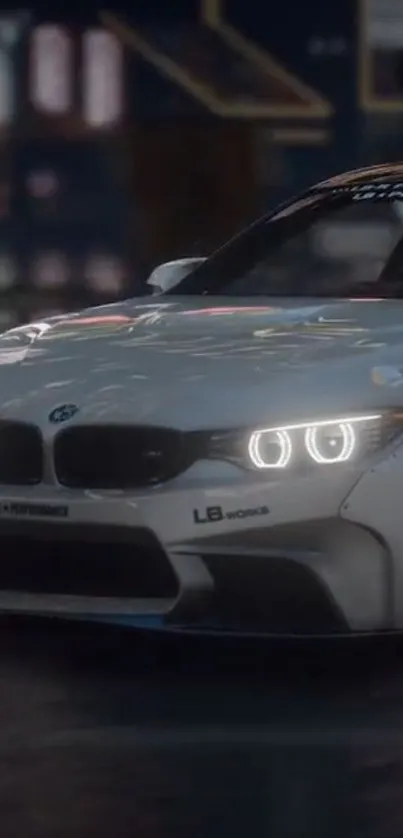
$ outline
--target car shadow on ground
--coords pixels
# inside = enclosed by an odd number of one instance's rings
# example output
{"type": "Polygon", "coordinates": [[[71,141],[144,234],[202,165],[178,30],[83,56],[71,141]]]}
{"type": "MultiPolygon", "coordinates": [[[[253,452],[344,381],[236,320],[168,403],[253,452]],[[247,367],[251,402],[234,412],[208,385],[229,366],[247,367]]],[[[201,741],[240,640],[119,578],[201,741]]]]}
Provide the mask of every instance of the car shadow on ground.
{"type": "Polygon", "coordinates": [[[244,837],[245,833],[319,838],[399,835],[403,834],[403,812],[400,805],[403,789],[403,642],[396,639],[319,643],[266,643],[226,639],[178,638],[112,628],[30,620],[4,620],[0,625],[0,815],[2,837],[27,835],[40,838],[123,837],[164,835],[174,838],[212,835],[244,837]]]}

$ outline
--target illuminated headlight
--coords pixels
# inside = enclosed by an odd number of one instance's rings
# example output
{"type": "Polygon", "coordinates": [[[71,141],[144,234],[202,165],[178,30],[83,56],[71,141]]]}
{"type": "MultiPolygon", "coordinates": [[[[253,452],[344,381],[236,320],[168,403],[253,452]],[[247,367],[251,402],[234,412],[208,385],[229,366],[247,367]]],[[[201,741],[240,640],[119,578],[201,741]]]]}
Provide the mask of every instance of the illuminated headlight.
{"type": "Polygon", "coordinates": [[[309,465],[330,465],[346,463],[368,455],[383,447],[403,430],[402,416],[391,414],[369,414],[328,419],[255,430],[250,434],[247,445],[249,465],[257,469],[284,469],[309,465]]]}

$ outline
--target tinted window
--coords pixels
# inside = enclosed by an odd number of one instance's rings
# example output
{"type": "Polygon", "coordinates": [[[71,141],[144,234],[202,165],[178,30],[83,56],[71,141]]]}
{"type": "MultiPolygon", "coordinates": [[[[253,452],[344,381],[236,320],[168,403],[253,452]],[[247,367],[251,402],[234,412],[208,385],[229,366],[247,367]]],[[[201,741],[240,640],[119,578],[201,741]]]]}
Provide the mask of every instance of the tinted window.
{"type": "Polygon", "coordinates": [[[334,194],[328,191],[309,195],[249,229],[215,254],[177,289],[177,293],[203,293],[240,296],[273,295],[354,297],[352,296],[403,296],[403,191],[401,197],[370,195],[368,199],[359,198],[350,191],[334,194]]]}

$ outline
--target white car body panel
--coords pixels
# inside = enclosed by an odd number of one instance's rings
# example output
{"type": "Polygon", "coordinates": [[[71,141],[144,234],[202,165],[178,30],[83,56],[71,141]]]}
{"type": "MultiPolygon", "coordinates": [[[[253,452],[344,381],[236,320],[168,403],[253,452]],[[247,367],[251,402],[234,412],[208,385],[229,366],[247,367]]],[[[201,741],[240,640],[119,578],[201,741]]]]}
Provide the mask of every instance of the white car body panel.
{"type": "MultiPolygon", "coordinates": [[[[80,405],[80,421],[104,422],[106,413],[109,421],[149,421],[155,424],[178,426],[183,429],[224,426],[229,422],[241,426],[299,420],[318,414],[340,415],[360,398],[360,410],[375,409],[385,403],[385,390],[374,383],[371,373],[375,366],[400,364],[403,339],[403,303],[399,301],[331,301],[277,300],[275,306],[256,305],[256,301],[216,300],[214,305],[171,298],[172,302],[127,301],[69,317],[57,318],[52,322],[15,329],[0,338],[0,382],[7,397],[2,405],[2,416],[39,421],[57,404],[73,401],[80,405]],[[268,398],[275,386],[276,400],[268,398]]],[[[393,396],[403,403],[403,390],[394,389],[393,396]]]]}
{"type": "Polygon", "coordinates": [[[402,492],[403,458],[403,449],[401,445],[397,450],[393,450],[388,457],[376,464],[363,475],[344,503],[341,512],[343,518],[377,533],[378,538],[389,548],[390,573],[393,579],[391,598],[393,626],[403,630],[403,563],[402,492]]]}
{"type": "MultiPolygon", "coordinates": [[[[403,627],[403,536],[400,530],[400,491],[403,469],[403,447],[379,456],[365,473],[363,463],[286,480],[280,475],[256,476],[229,462],[202,460],[166,484],[137,491],[70,489],[58,485],[52,465],[52,445],[61,426],[49,423],[49,413],[59,405],[73,403],[80,408],[67,425],[144,424],[187,430],[246,427],[253,429],[270,425],[380,410],[388,406],[403,406],[403,387],[378,384],[372,372],[377,366],[397,368],[403,356],[403,302],[278,299],[273,307],[257,300],[215,299],[213,306],[208,300],[172,298],[132,300],[12,330],[0,338],[0,388],[3,395],[1,418],[32,423],[40,428],[44,442],[44,478],[41,484],[29,487],[0,486],[0,522],[41,522],[55,533],[66,520],[49,520],[49,506],[68,506],[68,525],[140,527],[150,530],[162,544],[181,582],[191,575],[206,592],[213,587],[210,572],[198,558],[201,551],[227,550],[229,557],[247,549],[252,555],[282,555],[284,561],[298,562],[314,574],[337,606],[349,631],[375,631],[403,627]],[[217,505],[226,512],[266,506],[269,512],[262,517],[240,517],[196,524],[193,512],[217,505]]],[[[136,624],[136,599],[125,601],[36,596],[0,590],[0,610],[111,617],[132,616],[136,624]]]]}
{"type": "Polygon", "coordinates": [[[403,630],[403,541],[401,515],[403,467],[403,164],[392,164],[343,174],[316,186],[259,220],[205,260],[180,260],[157,269],[149,283],[158,294],[92,309],[11,330],[0,337],[0,611],[112,621],[179,631],[206,631],[266,635],[328,636],[403,630]]]}

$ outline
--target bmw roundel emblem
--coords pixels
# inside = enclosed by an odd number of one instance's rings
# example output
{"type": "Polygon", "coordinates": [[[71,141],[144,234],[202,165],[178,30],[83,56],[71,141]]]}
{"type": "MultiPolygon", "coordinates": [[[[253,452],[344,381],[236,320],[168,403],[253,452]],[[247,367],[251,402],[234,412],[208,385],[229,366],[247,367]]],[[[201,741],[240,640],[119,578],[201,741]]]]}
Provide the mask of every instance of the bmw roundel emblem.
{"type": "Polygon", "coordinates": [[[58,406],[51,411],[49,415],[49,421],[55,424],[64,422],[69,420],[77,413],[79,409],[77,405],[73,404],[63,404],[58,406]]]}

